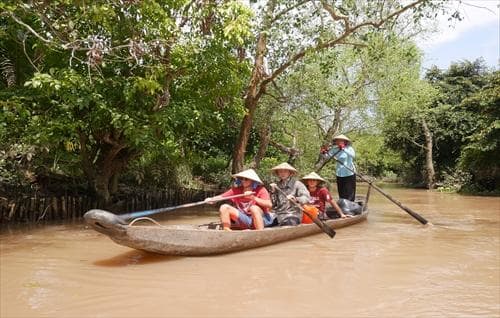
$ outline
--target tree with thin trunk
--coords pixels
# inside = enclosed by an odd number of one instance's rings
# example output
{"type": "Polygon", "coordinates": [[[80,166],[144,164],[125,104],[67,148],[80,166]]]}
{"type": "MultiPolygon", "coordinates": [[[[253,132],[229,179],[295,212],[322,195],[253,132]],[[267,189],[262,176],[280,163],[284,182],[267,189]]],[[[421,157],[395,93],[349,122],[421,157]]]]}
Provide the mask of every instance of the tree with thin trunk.
{"type": "Polygon", "coordinates": [[[433,161],[433,140],[432,133],[427,124],[425,118],[422,118],[421,123],[423,132],[425,139],[425,144],[423,148],[425,152],[425,159],[426,157],[425,163],[426,171],[427,189],[435,189],[435,171],[433,161]]]}
{"type": "Polygon", "coordinates": [[[369,33],[374,32],[385,32],[384,28],[390,29],[398,27],[398,19],[406,15],[410,21],[416,21],[438,7],[443,3],[426,0],[417,0],[408,2],[390,1],[383,0],[362,2],[348,1],[343,2],[302,0],[298,1],[287,1],[269,0],[264,3],[259,26],[253,58],[253,70],[243,99],[246,112],[242,120],[237,141],[234,148],[232,163],[232,171],[236,172],[243,169],[246,151],[254,116],[260,100],[265,93],[270,83],[285,75],[296,62],[301,60],[308,54],[339,46],[361,46],[369,33]]]}

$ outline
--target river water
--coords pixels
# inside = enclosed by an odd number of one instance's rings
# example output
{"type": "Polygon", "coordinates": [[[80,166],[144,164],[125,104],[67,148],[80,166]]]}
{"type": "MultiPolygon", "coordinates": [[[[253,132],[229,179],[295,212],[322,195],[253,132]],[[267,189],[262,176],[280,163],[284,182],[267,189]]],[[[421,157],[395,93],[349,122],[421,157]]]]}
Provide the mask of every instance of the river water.
{"type": "MultiPolygon", "coordinates": [[[[106,237],[79,223],[27,228],[4,228],[0,234],[0,317],[500,317],[500,198],[465,196],[424,191],[387,188],[387,192],[434,223],[426,228],[378,193],[371,192],[369,221],[338,230],[334,240],[322,234],[248,251],[210,257],[169,257],[133,250],[116,244],[106,237]]],[[[218,219],[215,210],[201,210],[179,211],[162,219],[163,223],[203,223],[218,219]]]]}

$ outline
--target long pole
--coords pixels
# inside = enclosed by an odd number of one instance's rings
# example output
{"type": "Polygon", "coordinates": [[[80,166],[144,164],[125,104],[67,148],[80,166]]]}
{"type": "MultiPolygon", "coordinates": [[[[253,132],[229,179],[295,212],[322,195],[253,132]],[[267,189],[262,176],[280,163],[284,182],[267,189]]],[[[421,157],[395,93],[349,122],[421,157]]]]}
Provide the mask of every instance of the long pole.
{"type": "MultiPolygon", "coordinates": [[[[150,215],[160,213],[171,211],[176,209],[192,207],[202,205],[208,203],[205,201],[198,201],[200,202],[189,203],[181,205],[163,208],[149,210],[141,211],[120,215],[118,215],[121,219],[125,220],[130,219],[147,216],[150,215]]],[[[251,195],[255,193],[250,193],[248,194],[241,194],[214,199],[210,202],[218,202],[251,195]]]]}
{"type": "MultiPolygon", "coordinates": [[[[370,185],[376,190],[398,206],[417,220],[422,224],[425,225],[429,223],[427,220],[416,212],[405,206],[400,202],[385,192],[377,186],[375,185],[368,179],[362,175],[358,173],[357,173],[352,169],[348,167],[342,162],[335,157],[333,156],[331,157],[350,171],[355,174],[370,185]]],[[[337,153],[340,152],[339,150],[337,153]]]]}
{"type": "MultiPolygon", "coordinates": [[[[287,198],[290,202],[296,206],[314,222],[319,228],[331,238],[333,238],[336,234],[336,232],[331,228],[319,219],[319,218],[315,217],[305,210],[300,204],[293,200],[287,198]]],[[[286,197],[287,197],[286,193],[284,193],[281,189],[276,186],[277,187],[273,187],[274,190],[276,190],[286,197]]]]}

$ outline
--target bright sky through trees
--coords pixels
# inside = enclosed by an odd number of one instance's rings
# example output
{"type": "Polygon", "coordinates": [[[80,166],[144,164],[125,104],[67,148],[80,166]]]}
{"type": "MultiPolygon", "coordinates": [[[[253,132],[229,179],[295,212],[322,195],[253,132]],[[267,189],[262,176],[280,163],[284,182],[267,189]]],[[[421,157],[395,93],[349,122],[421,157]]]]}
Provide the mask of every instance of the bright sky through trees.
{"type": "Polygon", "coordinates": [[[474,60],[482,56],[488,66],[499,68],[500,46],[500,0],[450,0],[450,7],[458,10],[463,18],[463,21],[448,21],[449,15],[443,16],[439,16],[436,22],[436,26],[440,32],[432,34],[426,39],[419,40],[419,46],[425,51],[424,63],[424,67],[428,68],[432,65],[436,65],[443,69],[448,67],[452,62],[456,62],[464,60],[474,60]]]}

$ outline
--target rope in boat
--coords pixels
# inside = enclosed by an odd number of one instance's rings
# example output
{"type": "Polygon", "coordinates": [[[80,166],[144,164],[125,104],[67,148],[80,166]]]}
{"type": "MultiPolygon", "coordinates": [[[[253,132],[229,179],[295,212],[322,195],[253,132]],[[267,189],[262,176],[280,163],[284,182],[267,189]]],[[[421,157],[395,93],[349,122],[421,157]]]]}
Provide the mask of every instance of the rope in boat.
{"type": "Polygon", "coordinates": [[[149,221],[161,227],[163,227],[164,226],[160,224],[156,221],[155,220],[148,217],[139,217],[141,218],[137,218],[131,221],[128,225],[129,226],[133,226],[134,223],[138,221],[145,220],[149,221]]]}
{"type": "Polygon", "coordinates": [[[211,223],[199,224],[197,228],[206,227],[209,229],[219,230],[222,229],[222,223],[218,222],[209,222],[211,223]]]}

